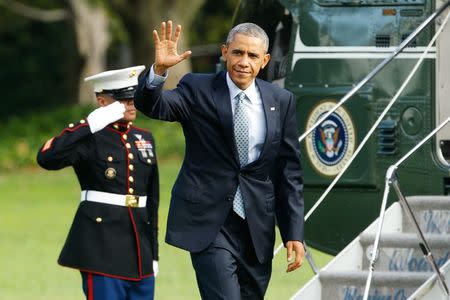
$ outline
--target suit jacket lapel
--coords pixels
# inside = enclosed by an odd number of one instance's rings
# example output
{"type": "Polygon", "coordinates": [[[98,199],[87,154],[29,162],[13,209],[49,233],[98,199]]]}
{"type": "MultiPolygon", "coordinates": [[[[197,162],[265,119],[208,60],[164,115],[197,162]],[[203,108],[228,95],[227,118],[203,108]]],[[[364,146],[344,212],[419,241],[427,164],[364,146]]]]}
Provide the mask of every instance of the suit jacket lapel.
{"type": "Polygon", "coordinates": [[[229,89],[226,83],[226,72],[220,72],[216,77],[213,86],[213,99],[216,105],[217,111],[224,130],[225,139],[233,154],[235,160],[239,165],[239,158],[234,138],[233,120],[229,89]]]}
{"type": "Polygon", "coordinates": [[[266,134],[265,141],[258,160],[264,157],[265,154],[268,150],[274,138],[274,135],[280,125],[279,124],[279,104],[275,98],[273,92],[269,87],[267,83],[257,79],[256,83],[261,95],[266,121],[266,134]]]}

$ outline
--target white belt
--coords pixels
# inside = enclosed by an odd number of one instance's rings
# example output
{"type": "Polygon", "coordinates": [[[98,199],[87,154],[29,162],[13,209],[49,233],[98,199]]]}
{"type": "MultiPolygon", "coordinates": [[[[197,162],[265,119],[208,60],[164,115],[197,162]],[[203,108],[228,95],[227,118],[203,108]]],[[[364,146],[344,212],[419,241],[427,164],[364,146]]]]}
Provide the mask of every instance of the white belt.
{"type": "Polygon", "coordinates": [[[126,195],[89,190],[82,190],[81,193],[81,197],[80,201],[90,201],[102,203],[122,206],[129,207],[146,207],[147,196],[126,195]]]}

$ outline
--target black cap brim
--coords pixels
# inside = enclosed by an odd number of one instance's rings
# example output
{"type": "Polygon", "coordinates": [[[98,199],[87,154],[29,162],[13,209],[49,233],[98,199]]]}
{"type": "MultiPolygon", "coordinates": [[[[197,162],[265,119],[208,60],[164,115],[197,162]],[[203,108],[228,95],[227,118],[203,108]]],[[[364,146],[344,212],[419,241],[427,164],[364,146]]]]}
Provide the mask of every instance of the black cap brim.
{"type": "Polygon", "coordinates": [[[120,89],[108,90],[103,90],[102,93],[108,94],[112,96],[113,98],[117,100],[134,99],[134,95],[136,90],[136,86],[133,86],[124,88],[120,89]]]}

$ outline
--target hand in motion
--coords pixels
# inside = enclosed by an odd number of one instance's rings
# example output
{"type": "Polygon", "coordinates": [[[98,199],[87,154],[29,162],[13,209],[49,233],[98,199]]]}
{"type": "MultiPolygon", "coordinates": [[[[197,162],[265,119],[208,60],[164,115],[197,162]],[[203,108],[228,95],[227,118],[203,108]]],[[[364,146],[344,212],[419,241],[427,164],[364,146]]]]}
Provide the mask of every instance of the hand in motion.
{"type": "Polygon", "coordinates": [[[191,55],[191,51],[186,51],[180,55],[177,52],[177,45],[179,38],[181,34],[181,25],[177,25],[175,29],[175,33],[172,38],[172,21],[169,20],[166,25],[166,21],[161,23],[161,31],[159,36],[157,30],[153,30],[153,37],[155,49],[155,59],[154,70],[156,74],[160,75],[164,74],[167,69],[177,64],[187,58],[191,55]]]}
{"type": "Polygon", "coordinates": [[[290,272],[295,270],[301,266],[303,261],[303,258],[305,254],[305,250],[303,245],[301,242],[297,241],[289,241],[286,243],[287,253],[287,260],[289,264],[288,265],[286,272],[290,272]],[[293,258],[292,256],[292,252],[295,252],[295,261],[292,262],[293,258]]]}
{"type": "Polygon", "coordinates": [[[91,112],[87,118],[90,128],[92,133],[99,131],[105,127],[109,124],[119,120],[124,117],[125,108],[124,104],[123,104],[118,101],[113,102],[113,103],[106,106],[100,107],[91,112]]]}

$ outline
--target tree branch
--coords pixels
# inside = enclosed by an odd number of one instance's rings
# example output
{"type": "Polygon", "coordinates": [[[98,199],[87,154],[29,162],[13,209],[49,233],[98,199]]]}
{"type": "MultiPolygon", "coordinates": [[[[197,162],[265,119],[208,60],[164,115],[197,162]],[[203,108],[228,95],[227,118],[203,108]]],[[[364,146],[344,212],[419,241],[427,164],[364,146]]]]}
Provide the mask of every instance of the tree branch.
{"type": "Polygon", "coordinates": [[[14,0],[0,0],[0,5],[21,16],[46,23],[55,22],[61,21],[67,19],[69,15],[68,11],[64,9],[52,9],[46,10],[34,7],[29,6],[14,0]]]}

